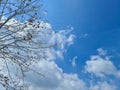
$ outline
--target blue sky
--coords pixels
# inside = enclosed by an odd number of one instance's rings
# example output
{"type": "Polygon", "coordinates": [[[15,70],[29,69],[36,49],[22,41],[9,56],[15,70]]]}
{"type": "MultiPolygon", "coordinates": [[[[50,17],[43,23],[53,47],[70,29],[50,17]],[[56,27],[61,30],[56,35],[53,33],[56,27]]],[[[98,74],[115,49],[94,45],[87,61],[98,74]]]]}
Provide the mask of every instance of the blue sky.
{"type": "MultiPolygon", "coordinates": [[[[24,49],[14,47],[13,43],[8,45],[5,51],[10,52],[17,54],[23,58],[23,57],[27,56],[32,58],[22,59],[26,61],[25,65],[30,64],[29,67],[32,71],[39,72],[45,76],[43,77],[31,71],[25,72],[25,77],[23,81],[19,78],[23,76],[21,69],[16,68],[16,62],[13,66],[13,59],[11,62],[11,53],[8,53],[4,55],[10,55],[10,59],[7,57],[3,58],[3,60],[0,60],[0,69],[1,69],[0,73],[8,74],[10,78],[13,78],[21,82],[18,84],[24,83],[29,86],[29,90],[120,90],[120,41],[119,43],[120,37],[120,1],[118,0],[44,0],[43,5],[44,6],[42,10],[38,10],[39,16],[41,16],[40,23],[26,21],[29,15],[25,14],[25,18],[15,17],[11,19],[1,28],[2,34],[4,30],[10,31],[19,30],[15,34],[15,38],[13,38],[14,35],[10,36],[14,39],[22,37],[22,41],[17,44],[29,46],[27,48],[34,47],[28,51],[28,49],[24,50],[24,49]],[[26,56],[22,55],[25,53],[26,56]],[[5,64],[5,59],[7,59],[5,64]],[[28,36],[32,36],[29,38],[28,36]],[[17,71],[20,70],[21,72],[17,71]],[[15,51],[18,50],[18,52],[15,51]],[[43,9],[43,13],[42,12],[43,9]]],[[[2,44],[8,43],[8,39],[1,34],[2,39],[5,40],[2,44]]],[[[5,22],[6,15],[0,20],[0,24],[1,23],[5,22]]],[[[1,90],[4,90],[2,85],[0,85],[1,90]]],[[[38,0],[40,5],[42,0],[38,0]]],[[[21,58],[17,60],[21,62],[21,58]]],[[[9,2],[14,1],[12,0],[8,0],[9,2]]],[[[2,56],[5,53],[1,53],[2,56]]],[[[10,85],[14,86],[11,83],[10,85]]]]}
{"type": "MultiPolygon", "coordinates": [[[[88,59],[89,60],[92,55],[98,55],[99,57],[99,50],[96,49],[100,49],[107,52],[107,54],[102,56],[106,57],[108,56],[110,57],[110,61],[113,63],[117,70],[120,70],[120,41],[119,43],[120,37],[120,1],[118,0],[44,0],[44,8],[47,12],[47,14],[45,18],[49,21],[52,26],[52,28],[56,31],[67,28],[67,26],[75,28],[74,29],[72,33],[74,33],[76,37],[74,40],[74,44],[68,48],[67,53],[64,54],[64,60],[62,61],[57,60],[56,62],[58,65],[58,66],[62,68],[64,72],[69,73],[77,73],[80,78],[81,76],[83,80],[85,76],[82,71],[88,59]],[[72,60],[76,55],[77,57],[75,61],[76,66],[73,69],[71,62],[72,60]]],[[[116,79],[112,78],[115,81],[120,84],[116,79]]]]}
{"type": "MultiPolygon", "coordinates": [[[[97,48],[101,48],[111,51],[109,52],[110,56],[112,54],[117,55],[115,54],[120,53],[120,41],[119,43],[120,35],[120,12],[119,10],[120,6],[119,5],[120,1],[118,0],[112,1],[114,0],[88,0],[90,1],[84,0],[61,0],[59,1],[55,0],[51,0],[47,1],[45,0],[44,3],[45,8],[48,13],[47,13],[46,17],[51,24],[55,31],[56,30],[63,29],[67,27],[67,26],[71,26],[74,28],[73,32],[75,33],[76,37],[74,44],[74,45],[69,48],[67,53],[69,57],[65,56],[68,58],[71,58],[76,55],[77,55],[80,60],[79,59],[78,63],[83,62],[92,54],[95,54],[97,48]],[[86,34],[86,37],[83,36],[86,34]],[[71,53],[71,51],[73,52],[75,53],[71,53]]],[[[120,63],[119,59],[114,62],[120,63]]]]}

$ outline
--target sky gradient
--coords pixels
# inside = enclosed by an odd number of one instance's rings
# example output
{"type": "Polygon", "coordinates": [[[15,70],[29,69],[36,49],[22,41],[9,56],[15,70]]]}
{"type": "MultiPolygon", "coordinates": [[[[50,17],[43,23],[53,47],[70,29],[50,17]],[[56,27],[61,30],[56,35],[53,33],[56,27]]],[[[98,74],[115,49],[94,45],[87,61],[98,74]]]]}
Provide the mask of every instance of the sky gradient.
{"type": "MultiPolygon", "coordinates": [[[[120,22],[120,1],[118,0],[70,0],[44,0],[44,8],[47,12],[46,18],[49,22],[54,30],[57,31],[68,28],[68,27],[72,27],[74,28],[72,32],[76,37],[75,37],[73,45],[67,48],[67,52],[64,55],[64,60],[56,60],[57,65],[63,69],[63,72],[68,73],[77,73],[80,78],[85,79],[86,75],[82,72],[86,64],[88,65],[92,63],[87,63],[87,61],[92,61],[91,57],[95,55],[99,56],[99,58],[95,59],[99,61],[100,57],[105,60],[105,62],[106,63],[110,63],[108,62],[106,60],[106,56],[107,58],[108,56],[111,64],[112,62],[116,69],[116,70],[120,70],[120,22]],[[104,52],[105,50],[107,54],[101,55],[100,53],[104,52]]],[[[117,81],[116,79],[116,75],[111,76],[111,75],[107,77],[111,77],[111,79],[117,83],[117,89],[113,90],[118,90],[120,87],[118,87],[120,84],[119,79],[120,81],[120,77],[117,81]]],[[[88,72],[96,74],[93,70],[89,71],[88,69],[88,72]]],[[[94,79],[99,81],[100,78],[96,78],[94,79]]],[[[97,90],[99,89],[95,89],[93,90],[97,90]]],[[[99,66],[102,67],[102,65],[99,66]]],[[[94,62],[93,65],[95,64],[94,62]]]]}
{"type": "MultiPolygon", "coordinates": [[[[68,57],[69,55],[71,59],[73,56],[77,56],[80,59],[79,62],[83,62],[81,61],[89,58],[88,57],[92,54],[96,54],[96,50],[97,48],[101,48],[111,51],[107,54],[114,54],[117,59],[117,53],[120,53],[120,41],[119,43],[120,35],[120,29],[119,31],[120,25],[120,12],[119,10],[120,6],[119,5],[120,1],[118,0],[115,1],[111,0],[89,0],[91,1],[83,0],[59,0],[61,1],[51,0],[47,1],[45,0],[45,8],[48,13],[47,13],[46,17],[51,24],[54,30],[65,29],[68,25],[70,28],[70,26],[74,28],[73,33],[75,33],[76,37],[74,44],[74,45],[69,48],[68,57]],[[73,52],[75,53],[71,53],[71,51],[73,52]]],[[[115,60],[116,63],[120,62],[119,60],[115,60]]]]}
{"type": "MultiPolygon", "coordinates": [[[[36,2],[34,5],[42,5],[43,3],[43,8],[39,8],[38,14],[34,13],[41,18],[34,21],[28,20],[27,19],[29,14],[25,14],[25,18],[17,17],[10,18],[10,19],[3,15],[0,22],[3,25],[1,29],[1,50],[0,71],[1,84],[0,85],[0,90],[4,90],[6,88],[10,88],[12,89],[15,85],[15,88],[28,88],[28,90],[120,90],[120,41],[119,43],[120,37],[120,1],[118,0],[57,0],[38,0],[39,3],[36,2]],[[10,78],[5,78],[8,76],[10,78]],[[12,32],[15,31],[15,33],[12,32]]],[[[14,0],[9,0],[8,5],[14,0]]],[[[8,6],[5,6],[5,11],[8,6]]],[[[32,5],[32,12],[34,7],[32,5]]],[[[28,6],[30,4],[24,4],[28,6]]]]}

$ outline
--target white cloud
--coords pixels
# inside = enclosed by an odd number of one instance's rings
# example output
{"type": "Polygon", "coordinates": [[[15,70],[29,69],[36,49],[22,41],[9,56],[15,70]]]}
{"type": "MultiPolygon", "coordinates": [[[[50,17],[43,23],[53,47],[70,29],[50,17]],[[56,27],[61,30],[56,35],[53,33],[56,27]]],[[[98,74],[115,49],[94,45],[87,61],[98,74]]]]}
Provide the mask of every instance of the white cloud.
{"type": "Polygon", "coordinates": [[[112,84],[110,84],[104,81],[105,82],[96,82],[98,83],[94,85],[92,86],[91,86],[89,90],[117,90],[116,86],[112,84]]]}
{"type": "MultiPolygon", "coordinates": [[[[25,28],[26,31],[30,29],[32,34],[34,35],[33,40],[40,45],[42,44],[40,43],[45,43],[45,45],[52,45],[48,48],[42,48],[39,50],[38,51],[43,58],[39,58],[41,59],[36,63],[34,63],[29,67],[32,68],[36,71],[39,72],[44,75],[44,77],[37,74],[31,71],[26,73],[25,81],[30,85],[29,90],[116,90],[115,86],[110,84],[106,82],[100,82],[90,87],[86,86],[91,82],[86,82],[79,78],[77,74],[74,74],[64,73],[62,68],[61,68],[56,64],[54,60],[58,57],[63,58],[63,57],[62,53],[66,51],[65,46],[69,46],[69,45],[73,44],[73,39],[76,37],[72,34],[69,34],[69,30],[63,30],[56,32],[53,31],[51,25],[48,23],[43,22],[41,21],[40,27],[37,29],[34,28],[30,25],[29,24],[27,28],[25,28]],[[35,30],[39,32],[40,33],[36,33],[31,30],[35,30]]],[[[99,55],[95,55],[91,56],[90,60],[86,61],[86,63],[85,70],[90,73],[92,73],[99,77],[104,77],[107,75],[113,75],[117,77],[120,77],[120,72],[110,60],[107,56],[104,58],[100,55],[106,55],[106,52],[101,48],[98,49],[99,55]]],[[[72,61],[72,66],[74,67],[76,66],[76,62],[77,56],[75,56],[72,61]]],[[[12,68],[10,68],[11,73],[14,73],[14,67],[12,63],[11,65],[7,65],[12,68]]],[[[19,22],[14,21],[14,18],[13,21],[9,21],[8,25],[11,23],[18,23],[16,24],[11,24],[13,25],[17,25],[19,22]]],[[[27,35],[23,33],[25,32],[20,31],[19,33],[18,31],[18,36],[20,35],[22,36],[27,35]]],[[[2,65],[4,66],[2,61],[0,68],[1,69],[2,69],[2,65]]],[[[88,36],[87,35],[86,33],[84,37],[88,36]]],[[[11,30],[13,28],[7,28],[11,30]]],[[[30,53],[28,54],[32,55],[34,54],[30,53]]],[[[16,70],[18,74],[17,75],[20,73],[16,70]]],[[[23,25],[22,22],[21,25],[23,25]]],[[[14,29],[16,29],[15,27],[14,29]]]]}
{"type": "Polygon", "coordinates": [[[45,77],[42,77],[35,74],[29,74],[29,73],[27,74],[28,78],[27,80],[29,84],[30,83],[31,83],[29,89],[30,90],[117,90],[117,89],[116,85],[115,85],[111,83],[109,83],[105,81],[102,82],[98,80],[97,82],[93,84],[90,87],[86,85],[88,84],[86,83],[90,84],[90,81],[86,82],[79,78],[77,74],[72,74],[64,73],[62,69],[59,67],[57,65],[54,61],[49,61],[43,60],[41,61],[40,62],[36,64],[38,65],[33,66],[37,72],[37,70],[39,71],[45,75],[45,77]]]}
{"type": "MultiPolygon", "coordinates": [[[[34,67],[36,66],[35,70],[37,70],[44,74],[47,78],[41,77],[33,74],[29,74],[27,80],[30,84],[31,82],[29,90],[117,90],[117,86],[115,84],[105,81],[106,80],[101,81],[97,80],[94,84],[90,85],[91,83],[89,80],[88,82],[81,80],[83,79],[78,78],[78,75],[76,74],[72,74],[64,73],[62,69],[53,61],[50,61],[42,60],[36,65],[32,67],[34,67]],[[86,85],[89,84],[88,86],[86,85]]],[[[94,56],[91,56],[90,60],[86,61],[86,63],[85,70],[90,73],[92,73],[98,77],[106,77],[108,75],[118,76],[120,75],[119,71],[112,62],[111,62],[109,57],[107,55],[104,59],[102,56],[96,55],[92,55],[94,56]]],[[[73,61],[77,59],[77,57],[76,55],[73,59],[73,61]]],[[[75,61],[73,65],[74,67],[75,63],[75,61]]]]}
{"type": "Polygon", "coordinates": [[[73,56],[72,63],[72,64],[73,69],[76,65],[76,62],[77,56],[75,56],[74,58],[73,56]]]}
{"type": "MultiPolygon", "coordinates": [[[[32,43],[31,47],[35,48],[39,48],[38,50],[39,50],[39,54],[41,54],[38,56],[42,56],[44,57],[48,60],[54,60],[58,57],[61,57],[59,58],[63,59],[63,57],[62,53],[66,51],[65,47],[70,45],[73,44],[73,40],[75,37],[75,35],[71,34],[70,33],[72,29],[73,28],[65,30],[61,30],[57,32],[54,32],[54,31],[49,23],[41,21],[40,22],[42,23],[33,23],[27,22],[23,23],[19,22],[18,21],[14,19],[10,19],[4,26],[2,30],[17,31],[17,34],[15,34],[16,38],[20,38],[27,37],[28,33],[32,34],[32,41],[35,43],[32,43]],[[35,28],[37,27],[39,26],[39,28],[35,28]],[[43,47],[43,48],[41,48],[38,47],[43,47]],[[48,48],[44,48],[44,47],[46,47],[48,48]]],[[[0,22],[1,23],[3,23],[5,20],[5,18],[3,18],[0,22]]],[[[26,45],[26,43],[24,44],[25,43],[21,43],[19,44],[26,45]]],[[[27,45],[29,46],[28,43],[27,45]]]]}
{"type": "MultiPolygon", "coordinates": [[[[33,32],[31,33],[35,35],[34,36],[33,40],[37,43],[39,42],[46,43],[49,45],[54,45],[53,47],[47,48],[42,48],[40,51],[40,55],[44,58],[40,58],[42,59],[36,63],[32,64],[30,68],[32,68],[36,71],[42,73],[45,77],[40,76],[35,73],[31,72],[26,73],[26,79],[25,79],[28,84],[29,82],[30,88],[28,89],[33,90],[81,90],[79,89],[85,90],[85,83],[81,80],[78,78],[77,74],[71,74],[63,73],[62,69],[59,67],[57,65],[54,60],[58,57],[63,58],[63,57],[62,53],[66,51],[65,47],[70,45],[73,44],[73,39],[76,37],[72,34],[68,34],[71,32],[68,30],[61,30],[57,32],[54,32],[52,29],[50,24],[43,22],[41,22],[40,27],[37,29],[38,33],[33,32]]],[[[32,25],[27,24],[27,28],[24,29],[27,31],[36,29],[31,26],[32,25]]],[[[23,32],[19,31],[18,34],[23,35],[23,32]]],[[[9,24],[12,22],[13,24],[13,21],[10,21],[9,24]]],[[[32,55],[32,54],[33,53],[29,54],[32,55]]],[[[28,23],[30,22],[25,22],[28,23]]]]}
{"type": "MultiPolygon", "coordinates": [[[[57,34],[56,32],[54,36],[58,46],[62,49],[64,49],[64,48],[66,44],[69,45],[73,44],[73,40],[75,36],[75,35],[72,34],[68,36],[69,32],[69,30],[60,30],[57,34]]],[[[53,39],[54,39],[54,38],[53,37],[53,39]]]]}
{"type": "MultiPolygon", "coordinates": [[[[36,25],[39,25],[39,28],[34,28],[33,25],[29,24],[29,22],[25,22],[27,26],[24,29],[20,30],[17,29],[19,29],[24,26],[24,23],[17,22],[15,19],[11,19],[8,23],[7,22],[3,28],[10,31],[15,30],[19,30],[18,31],[16,36],[21,38],[27,36],[27,33],[30,32],[33,36],[32,40],[36,43],[34,45],[30,45],[33,47],[37,45],[37,46],[41,46],[41,48],[35,49],[40,58],[35,58],[38,59],[37,63],[33,62],[30,68],[33,68],[34,70],[39,72],[43,74],[46,77],[43,77],[32,72],[27,72],[25,78],[26,82],[30,84],[30,90],[65,90],[69,88],[69,90],[70,90],[71,87],[71,90],[79,90],[79,88],[83,88],[84,84],[82,80],[79,80],[77,75],[67,74],[63,73],[62,69],[59,67],[57,65],[54,60],[59,57],[62,58],[64,58],[63,57],[62,53],[66,51],[65,47],[70,45],[73,44],[73,40],[75,36],[72,34],[70,34],[69,30],[61,30],[57,32],[54,32],[52,29],[50,24],[45,22],[40,21],[42,22],[41,23],[36,25]],[[77,85],[80,84],[80,86],[77,85]],[[48,48],[43,48],[46,47],[48,48]],[[9,29],[8,27],[9,25],[9,29]]],[[[10,63],[9,64],[10,73],[14,74],[16,73],[14,69],[12,68],[16,68],[16,67],[10,63]]],[[[25,53],[31,56],[35,56],[37,55],[32,52],[25,53]]],[[[21,72],[16,71],[18,72],[17,75],[21,74],[21,72]]],[[[19,44],[26,45],[26,43],[24,44],[21,43],[19,44]]],[[[1,67],[0,67],[1,70],[3,68],[1,67]]],[[[12,52],[14,52],[13,51],[11,48],[12,52]]],[[[18,49],[13,50],[15,51],[18,49]]]]}
{"type": "Polygon", "coordinates": [[[32,74],[27,74],[28,78],[27,81],[31,83],[30,90],[86,90],[85,83],[81,80],[78,78],[77,74],[71,74],[63,73],[62,69],[57,66],[54,61],[50,62],[52,61],[46,61],[44,60],[40,61],[38,64],[37,62],[37,66],[36,65],[36,63],[34,67],[33,65],[34,68],[36,66],[37,68],[34,69],[37,70],[44,74],[45,76],[46,77],[41,77],[31,73],[32,74]]]}
{"type": "MultiPolygon", "coordinates": [[[[117,69],[113,63],[107,55],[104,59],[102,56],[96,55],[92,55],[94,56],[91,56],[90,60],[86,61],[85,71],[90,72],[88,73],[92,73],[98,77],[105,77],[107,75],[112,75],[116,77],[120,77],[119,74],[120,71],[118,70],[117,69]]],[[[104,54],[104,51],[101,49],[99,49],[100,53],[99,51],[100,54],[104,54]]]]}
{"type": "Polygon", "coordinates": [[[99,55],[106,55],[106,50],[101,49],[103,48],[98,48],[97,50],[99,55]]]}
{"type": "Polygon", "coordinates": [[[63,74],[64,76],[63,81],[61,83],[60,87],[59,87],[56,89],[54,90],[86,90],[86,86],[84,81],[83,81],[78,78],[77,74],[63,74]]]}
{"type": "Polygon", "coordinates": [[[47,89],[51,88],[49,89],[53,89],[57,87],[61,81],[63,76],[62,75],[62,69],[61,69],[56,65],[54,61],[50,61],[42,60],[41,61],[34,65],[33,64],[34,70],[35,70],[43,74],[44,76],[45,77],[32,73],[28,73],[27,76],[27,81],[31,83],[31,85],[33,85],[35,87],[43,88],[47,89]]]}
{"type": "Polygon", "coordinates": [[[89,37],[88,36],[88,34],[86,32],[85,34],[81,34],[80,37],[80,39],[85,38],[89,37]]]}

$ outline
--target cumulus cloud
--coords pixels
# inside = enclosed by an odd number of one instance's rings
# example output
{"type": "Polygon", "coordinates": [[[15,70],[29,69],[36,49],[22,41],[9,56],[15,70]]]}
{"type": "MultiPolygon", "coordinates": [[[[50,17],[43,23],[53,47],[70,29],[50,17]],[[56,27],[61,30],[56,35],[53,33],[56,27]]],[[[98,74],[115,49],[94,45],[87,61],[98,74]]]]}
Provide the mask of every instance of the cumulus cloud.
{"type": "MultiPolygon", "coordinates": [[[[27,38],[28,34],[32,34],[32,38],[31,40],[35,43],[33,44],[32,42],[32,47],[35,48],[39,47],[43,48],[41,50],[39,49],[37,50],[40,50],[39,53],[41,52],[41,55],[39,56],[43,56],[46,57],[47,60],[55,60],[56,57],[61,57],[59,58],[63,59],[63,57],[62,53],[66,51],[65,47],[70,45],[73,44],[73,40],[75,37],[75,35],[74,34],[70,34],[70,33],[72,29],[73,28],[71,28],[64,30],[60,30],[57,32],[54,31],[49,23],[41,21],[39,22],[41,23],[33,23],[27,22],[27,21],[23,23],[21,22],[19,22],[13,18],[14,19],[10,19],[3,27],[1,31],[3,30],[6,31],[12,31],[16,32],[15,34],[16,38],[27,38]]],[[[3,23],[5,20],[5,16],[0,22],[1,23],[3,23]]],[[[25,43],[21,43],[19,44],[26,45],[26,43],[24,44],[25,43]]],[[[10,39],[9,42],[6,43],[10,43],[10,39]]],[[[29,46],[28,43],[27,45],[29,46]]],[[[10,38],[9,36],[8,38],[10,38]]]]}
{"type": "MultiPolygon", "coordinates": [[[[59,57],[62,58],[64,58],[63,57],[62,53],[66,51],[65,47],[70,46],[72,43],[73,45],[73,40],[75,36],[75,35],[72,34],[71,35],[69,30],[61,30],[57,32],[54,32],[50,24],[42,21],[41,22],[40,24],[32,23],[30,24],[29,22],[21,23],[15,20],[16,19],[10,19],[5,25],[2,30],[15,31],[15,30],[17,31],[16,35],[17,33],[16,37],[22,38],[27,36],[28,32],[32,34],[33,35],[32,39],[35,43],[36,44],[31,46],[33,47],[37,45],[41,47],[42,48],[35,49],[41,58],[34,58],[36,59],[40,59],[36,62],[32,62],[32,64],[28,67],[34,69],[31,71],[24,74],[26,74],[25,81],[27,83],[30,85],[30,90],[67,90],[65,89],[74,90],[79,90],[79,89],[84,87],[84,82],[81,80],[79,80],[77,75],[67,74],[63,73],[62,69],[59,67],[57,65],[54,60],[59,57]],[[40,72],[40,73],[45,76],[42,76],[32,72],[33,70],[36,72],[40,72]],[[25,25],[26,25],[22,30],[21,28],[25,25]],[[39,26],[39,28],[36,28],[36,26],[39,26]],[[79,88],[78,85],[78,84],[80,84],[79,88]]],[[[16,70],[14,70],[15,68],[17,69],[16,66],[12,65],[12,63],[9,63],[8,65],[11,75],[14,74],[16,74],[17,71],[19,73],[16,75],[21,74],[16,70]]],[[[33,56],[37,55],[32,53],[34,52],[27,52],[28,55],[33,56]]],[[[0,69],[4,68],[2,66],[4,65],[5,67],[5,64],[2,65],[2,62],[1,65],[0,69]]],[[[1,20],[1,24],[4,20],[4,18],[2,22],[1,20]]],[[[22,44],[23,46],[23,43],[19,43],[22,44]]],[[[14,50],[15,51],[18,49],[14,50]]],[[[26,45],[25,43],[24,45],[26,45]]],[[[24,52],[23,54],[25,54],[24,52]]]]}
{"type": "MultiPolygon", "coordinates": [[[[29,74],[29,73],[27,74],[28,78],[27,80],[30,84],[31,82],[30,90],[85,90],[86,88],[84,81],[80,80],[77,75],[78,74],[71,74],[63,73],[62,69],[57,66],[54,61],[50,62],[52,61],[47,61],[44,60],[40,61],[38,64],[37,62],[37,67],[34,69],[41,72],[46,77],[41,77],[34,74],[29,74]]],[[[35,65],[34,68],[36,65],[35,63],[35,65]]]]}
{"type": "MultiPolygon", "coordinates": [[[[59,67],[55,62],[56,58],[58,58],[58,57],[62,59],[64,58],[62,54],[66,51],[66,46],[70,46],[72,44],[75,37],[76,36],[72,34],[71,35],[69,30],[61,30],[57,32],[54,31],[49,23],[43,22],[41,20],[41,23],[37,29],[32,27],[28,22],[26,22],[27,26],[27,28],[25,28],[25,32],[26,31],[32,30],[30,31],[33,35],[33,40],[37,43],[39,42],[40,44],[39,45],[42,43],[48,47],[48,45],[50,45],[49,48],[41,48],[40,52],[38,49],[38,51],[42,57],[43,58],[38,58],[36,59],[41,59],[36,62],[33,62],[31,66],[29,67],[33,69],[33,71],[26,72],[25,75],[26,76],[24,80],[29,86],[29,90],[116,90],[116,87],[110,83],[109,83],[105,81],[104,82],[98,81],[93,85],[89,87],[90,81],[87,82],[78,77],[79,76],[75,73],[73,74],[65,73],[62,68],[59,67]],[[34,72],[39,72],[43,75],[40,75],[34,72]],[[35,30],[39,32],[39,34],[32,31],[34,31],[35,30]]],[[[86,72],[91,73],[98,77],[104,77],[107,75],[112,75],[118,77],[120,77],[120,72],[115,66],[108,56],[106,56],[106,50],[105,52],[102,48],[98,48],[100,49],[97,49],[99,53],[98,55],[92,55],[90,59],[91,60],[86,61],[85,70],[86,72]],[[105,56],[105,57],[101,57],[104,56],[105,56]]],[[[11,26],[14,25],[15,29],[14,27],[15,31],[17,28],[16,26],[19,24],[22,25],[24,24],[16,21],[17,20],[11,19],[12,20],[7,23],[6,22],[6,26],[12,23],[11,26]]],[[[17,71],[16,73],[20,74],[19,73],[17,70],[13,70],[15,69],[13,65],[9,63],[8,67],[9,66],[11,73],[15,73],[15,71],[17,71]]],[[[26,36],[27,33],[24,33],[24,30],[17,32],[17,36],[21,36],[22,37],[26,36]]],[[[72,66],[74,67],[76,66],[76,62],[77,56],[75,56],[72,61],[72,66]]],[[[1,64],[0,62],[0,69],[2,69],[4,65],[3,61],[1,64]]],[[[12,30],[13,30],[12,26],[11,28],[7,28],[5,29],[12,30]]],[[[86,33],[84,37],[86,37],[88,36],[86,33]]],[[[31,56],[33,55],[32,52],[28,54],[32,55],[31,56]]]]}
{"type": "Polygon", "coordinates": [[[36,87],[49,89],[49,88],[53,89],[57,87],[61,81],[62,77],[63,77],[62,74],[62,69],[61,69],[56,65],[54,61],[50,61],[42,60],[38,63],[34,65],[36,66],[33,65],[32,68],[33,66],[35,70],[43,74],[45,76],[41,76],[36,74],[32,74],[32,71],[30,74],[30,71],[27,75],[27,81],[31,83],[31,85],[34,85],[36,87]]]}
{"type": "Polygon", "coordinates": [[[88,71],[86,72],[92,73],[98,77],[105,77],[107,75],[112,75],[116,77],[120,77],[119,74],[120,71],[118,70],[117,69],[114,64],[110,59],[108,56],[104,57],[100,56],[101,55],[105,55],[105,51],[102,49],[96,49],[99,51],[99,55],[92,55],[90,58],[90,60],[86,61],[85,71],[88,71]]]}
{"type": "Polygon", "coordinates": [[[64,76],[63,81],[61,83],[60,87],[59,87],[56,89],[54,90],[86,90],[86,86],[84,81],[80,80],[77,75],[78,74],[65,74],[67,73],[63,74],[64,76]]]}
{"type": "MultiPolygon", "coordinates": [[[[45,75],[45,77],[41,77],[37,75],[33,74],[27,74],[28,78],[26,81],[29,83],[30,83],[30,85],[29,89],[32,90],[64,90],[117,90],[117,85],[116,87],[115,83],[111,83],[108,79],[108,81],[103,80],[101,81],[98,80],[91,84],[91,81],[88,80],[87,82],[78,77],[78,75],[74,73],[75,74],[72,74],[64,73],[62,68],[60,68],[54,61],[50,61],[42,60],[36,65],[35,63],[35,66],[33,64],[33,67],[36,67],[35,70],[38,71],[39,71],[45,75]]],[[[115,66],[109,59],[107,56],[104,59],[102,56],[96,55],[92,55],[90,59],[91,60],[86,61],[86,63],[85,70],[90,73],[92,73],[98,77],[104,77],[108,75],[110,75],[117,76],[119,72],[115,66]]],[[[75,60],[76,60],[77,56],[76,56],[72,59],[75,60]]]]}
{"type": "MultiPolygon", "coordinates": [[[[45,48],[41,49],[41,56],[43,56],[37,63],[33,63],[30,67],[31,68],[36,72],[40,72],[43,76],[37,74],[32,72],[28,72],[24,75],[26,76],[25,81],[29,86],[29,90],[85,90],[86,88],[84,81],[83,81],[80,79],[79,79],[77,74],[68,74],[63,72],[62,68],[58,67],[54,60],[59,57],[62,58],[64,58],[63,57],[62,53],[66,51],[65,47],[70,45],[73,44],[73,40],[75,37],[76,36],[72,34],[71,35],[69,30],[61,30],[57,32],[54,32],[52,29],[51,25],[49,23],[41,22],[40,27],[36,30],[39,31],[40,29],[39,35],[36,36],[35,41],[39,41],[39,42],[43,41],[49,43],[51,45],[56,45],[54,46],[49,48],[45,48]]],[[[31,29],[34,30],[34,28],[30,25],[28,24],[28,27],[24,29],[27,30],[31,29]]],[[[22,35],[25,33],[20,31],[18,34],[22,35]]],[[[76,58],[77,57],[73,58],[76,59],[76,58]]],[[[27,23],[29,22],[25,22],[27,23]]],[[[31,54],[32,56],[32,53],[31,54]]]]}
{"type": "Polygon", "coordinates": [[[117,90],[117,87],[115,85],[111,84],[108,83],[104,81],[105,82],[97,82],[97,84],[96,84],[92,86],[91,86],[89,90],[117,90]]]}

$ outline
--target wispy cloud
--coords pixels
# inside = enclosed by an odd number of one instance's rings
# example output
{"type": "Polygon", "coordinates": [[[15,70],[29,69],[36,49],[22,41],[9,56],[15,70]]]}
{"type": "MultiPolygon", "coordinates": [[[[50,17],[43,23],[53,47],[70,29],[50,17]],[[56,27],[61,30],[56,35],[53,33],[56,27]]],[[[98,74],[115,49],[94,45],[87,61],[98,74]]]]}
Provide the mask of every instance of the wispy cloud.
{"type": "Polygon", "coordinates": [[[77,56],[75,56],[74,58],[73,56],[72,63],[72,64],[73,69],[76,65],[76,62],[77,56]]]}
{"type": "Polygon", "coordinates": [[[106,55],[107,51],[102,49],[103,48],[98,48],[97,50],[99,55],[106,55]]]}
{"type": "Polygon", "coordinates": [[[85,34],[81,34],[79,37],[81,38],[79,39],[86,38],[89,36],[86,32],[85,34]]]}

